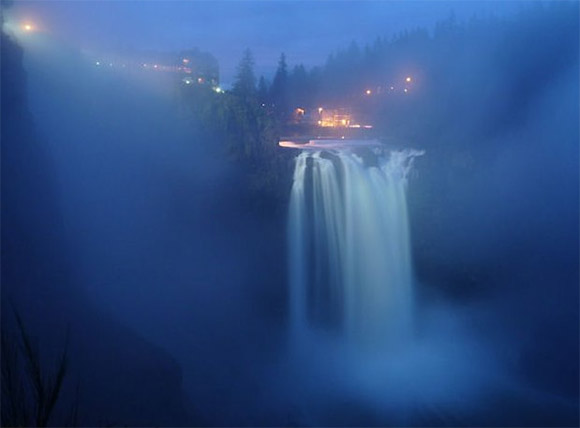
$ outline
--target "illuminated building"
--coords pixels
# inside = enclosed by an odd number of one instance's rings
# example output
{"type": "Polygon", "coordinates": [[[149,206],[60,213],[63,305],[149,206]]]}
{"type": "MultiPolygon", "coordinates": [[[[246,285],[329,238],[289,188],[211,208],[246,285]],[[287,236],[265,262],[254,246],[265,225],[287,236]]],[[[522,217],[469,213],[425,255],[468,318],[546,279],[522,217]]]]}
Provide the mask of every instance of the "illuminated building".
{"type": "Polygon", "coordinates": [[[332,128],[341,129],[358,129],[362,128],[369,129],[373,126],[361,123],[362,117],[355,116],[350,109],[342,108],[325,108],[321,107],[313,108],[295,107],[289,120],[289,125],[297,125],[318,128],[323,128],[330,132],[332,128]]]}
{"type": "Polygon", "coordinates": [[[209,53],[203,52],[196,48],[189,50],[180,52],[179,56],[176,59],[175,65],[180,73],[187,75],[193,81],[203,85],[208,85],[217,92],[222,92],[215,89],[219,87],[219,65],[217,59],[209,53]]]}
{"type": "Polygon", "coordinates": [[[318,125],[322,127],[348,127],[351,123],[351,114],[344,109],[319,109],[319,116],[318,125]]]}

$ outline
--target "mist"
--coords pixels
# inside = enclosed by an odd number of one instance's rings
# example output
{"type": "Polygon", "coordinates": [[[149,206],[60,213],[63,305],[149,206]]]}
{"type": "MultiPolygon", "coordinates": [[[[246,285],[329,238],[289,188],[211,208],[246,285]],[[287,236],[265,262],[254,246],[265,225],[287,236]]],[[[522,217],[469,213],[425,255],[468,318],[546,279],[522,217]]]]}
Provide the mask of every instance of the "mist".
{"type": "Polygon", "coordinates": [[[516,5],[500,2],[495,14],[481,3],[395,4],[371,2],[352,12],[353,4],[318,2],[311,15],[299,2],[221,3],[200,13],[202,3],[148,4],[141,11],[130,5],[42,5],[15,2],[2,18],[2,300],[3,426],[574,426],[578,424],[579,49],[578,4],[567,2],[516,5]],[[30,367],[38,367],[48,388],[62,354],[67,363],[52,406],[43,405],[30,367]],[[295,27],[296,40],[277,31],[285,15],[295,27]],[[111,25],[98,25],[110,10],[119,13],[111,25]],[[58,32],[65,16],[79,20],[58,32]],[[120,25],[129,12],[135,16],[135,24],[120,25]],[[259,26],[242,25],[234,12],[259,26]],[[314,29],[321,14],[329,21],[314,29]]]}

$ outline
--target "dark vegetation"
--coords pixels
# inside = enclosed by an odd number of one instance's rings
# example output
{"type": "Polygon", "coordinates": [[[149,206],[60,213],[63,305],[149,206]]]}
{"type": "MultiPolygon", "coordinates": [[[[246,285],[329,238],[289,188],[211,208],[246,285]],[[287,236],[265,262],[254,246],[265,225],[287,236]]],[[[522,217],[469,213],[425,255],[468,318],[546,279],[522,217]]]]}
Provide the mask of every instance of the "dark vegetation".
{"type": "MultiPolygon", "coordinates": [[[[53,368],[46,368],[38,346],[28,333],[20,316],[15,312],[16,323],[18,328],[16,337],[12,337],[6,330],[2,330],[2,372],[1,376],[2,386],[2,427],[21,427],[28,426],[45,427],[49,425],[61,392],[62,386],[68,370],[68,340],[64,343],[62,352],[53,368]]],[[[75,401],[70,410],[67,426],[76,426],[78,422],[78,401],[75,401]]]]}
{"type": "MultiPolygon", "coordinates": [[[[281,151],[277,146],[278,138],[285,124],[287,110],[265,108],[266,99],[279,99],[286,90],[286,83],[278,83],[279,90],[275,84],[269,89],[262,77],[258,86],[254,72],[254,58],[249,48],[244,54],[238,68],[236,81],[231,91],[216,93],[207,85],[194,85],[182,88],[182,101],[202,129],[208,134],[208,138],[213,141],[220,141],[223,146],[223,153],[244,172],[249,190],[259,207],[264,208],[264,202],[280,214],[289,186],[289,176],[291,172],[291,154],[281,151]]],[[[286,78],[278,75],[285,75],[285,63],[282,58],[276,82],[286,78]]]]}

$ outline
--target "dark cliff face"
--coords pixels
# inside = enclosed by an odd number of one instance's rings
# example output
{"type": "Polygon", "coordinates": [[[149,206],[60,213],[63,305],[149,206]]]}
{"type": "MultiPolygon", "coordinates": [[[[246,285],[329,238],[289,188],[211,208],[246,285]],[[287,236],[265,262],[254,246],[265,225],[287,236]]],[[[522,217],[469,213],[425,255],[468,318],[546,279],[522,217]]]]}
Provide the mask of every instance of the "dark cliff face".
{"type": "Polygon", "coordinates": [[[65,251],[64,229],[58,214],[57,197],[51,163],[34,127],[33,121],[26,104],[26,76],[22,64],[23,50],[10,38],[2,33],[2,130],[2,260],[3,306],[12,299],[21,304],[41,307],[48,294],[58,293],[66,289],[73,290],[68,284],[65,251]]]}
{"type": "Polygon", "coordinates": [[[181,383],[181,370],[175,361],[162,350],[147,342],[128,329],[94,308],[85,296],[72,268],[76,262],[74,243],[67,238],[67,227],[60,214],[59,195],[54,164],[44,142],[46,138],[36,127],[27,107],[27,84],[23,61],[23,51],[13,39],[2,33],[2,92],[1,127],[2,161],[2,329],[6,332],[14,331],[13,308],[20,314],[29,333],[37,343],[45,365],[52,368],[54,355],[62,350],[67,328],[70,332],[69,354],[70,366],[59,405],[51,423],[59,425],[66,422],[60,418],[75,399],[77,383],[80,403],[78,422],[84,425],[101,424],[140,425],[188,425],[190,421],[185,409],[181,383]]]}
{"type": "Polygon", "coordinates": [[[467,113],[475,111],[481,120],[461,130],[461,110],[450,117],[448,128],[441,126],[441,132],[421,139],[418,147],[426,149],[426,155],[417,160],[409,188],[409,199],[415,268],[423,292],[427,295],[442,294],[465,304],[476,304],[488,311],[488,325],[501,324],[501,328],[481,327],[505,336],[504,349],[521,352],[517,366],[534,385],[577,396],[578,318],[578,25],[566,17],[565,24],[557,27],[566,34],[561,43],[552,43],[551,36],[535,49],[528,45],[542,33],[532,24],[513,28],[518,43],[497,45],[490,55],[479,58],[482,64],[501,62],[501,66],[490,69],[489,78],[502,84],[489,102],[484,96],[464,99],[467,113]],[[513,52],[513,46],[519,47],[517,57],[513,52]]]}

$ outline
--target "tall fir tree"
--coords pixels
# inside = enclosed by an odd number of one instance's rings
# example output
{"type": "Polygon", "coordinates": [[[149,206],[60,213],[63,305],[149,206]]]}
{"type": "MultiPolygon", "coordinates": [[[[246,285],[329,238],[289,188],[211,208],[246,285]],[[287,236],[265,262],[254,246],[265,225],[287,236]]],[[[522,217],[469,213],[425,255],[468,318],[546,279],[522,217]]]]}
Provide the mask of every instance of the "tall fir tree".
{"type": "Polygon", "coordinates": [[[263,76],[261,76],[258,83],[258,87],[257,91],[258,95],[258,100],[260,104],[268,104],[269,102],[269,89],[268,84],[266,80],[263,76]]]}
{"type": "Polygon", "coordinates": [[[288,87],[288,74],[285,54],[282,53],[279,61],[277,70],[273,80],[270,92],[272,102],[275,106],[278,117],[283,118],[288,112],[288,101],[287,97],[288,87]]]}
{"type": "Polygon", "coordinates": [[[254,71],[254,60],[253,55],[250,49],[246,49],[238,66],[237,71],[236,79],[234,83],[233,90],[234,93],[242,97],[254,97],[256,94],[256,79],[254,71]]]}

